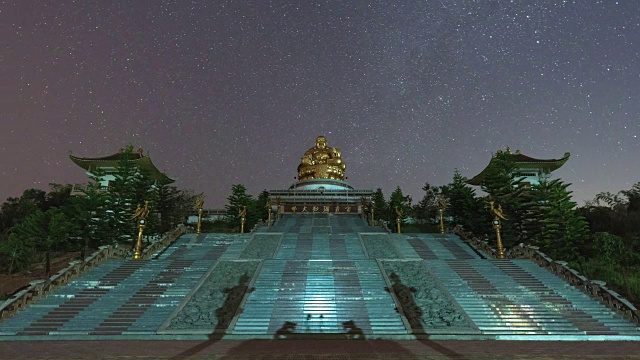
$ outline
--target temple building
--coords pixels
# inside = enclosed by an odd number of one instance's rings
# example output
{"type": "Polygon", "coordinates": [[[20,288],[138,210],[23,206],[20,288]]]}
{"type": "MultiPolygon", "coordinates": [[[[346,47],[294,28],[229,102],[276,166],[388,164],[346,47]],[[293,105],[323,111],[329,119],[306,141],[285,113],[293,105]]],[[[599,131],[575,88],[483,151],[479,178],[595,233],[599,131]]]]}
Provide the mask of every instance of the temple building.
{"type": "Polygon", "coordinates": [[[307,150],[303,155],[297,169],[298,174],[297,181],[287,189],[281,190],[269,190],[270,198],[275,210],[284,213],[361,213],[362,205],[369,202],[373,193],[373,190],[356,190],[345,181],[345,175],[346,165],[342,158],[340,149],[336,147],[329,147],[325,136],[318,136],[315,145],[307,150]]]}
{"type": "MultiPolygon", "coordinates": [[[[541,180],[546,180],[552,172],[564,165],[570,157],[570,153],[566,152],[562,158],[558,159],[539,159],[527,156],[523,154],[518,150],[513,154],[508,146],[504,153],[508,158],[514,161],[518,170],[513,175],[514,179],[523,178],[522,185],[528,187],[534,187],[539,184],[541,180]]],[[[494,155],[488,165],[477,175],[467,181],[469,185],[481,186],[485,178],[496,162],[496,156],[494,155]]],[[[497,154],[503,154],[502,150],[498,150],[497,154]]]]}
{"type": "MultiPolygon", "coordinates": [[[[111,181],[115,180],[115,174],[117,173],[120,162],[124,160],[128,161],[135,165],[138,169],[143,169],[148,173],[155,183],[164,185],[173,183],[175,180],[170,178],[165,174],[156,168],[152,162],[148,154],[144,155],[141,148],[136,152],[125,153],[125,149],[121,149],[118,153],[108,156],[95,158],[79,157],[70,154],[69,157],[77,165],[86,170],[88,176],[93,176],[99,169],[104,175],[101,180],[101,185],[104,189],[108,188],[111,181]]],[[[86,187],[84,184],[75,184],[72,191],[72,195],[79,195],[83,194],[86,187]]]]}

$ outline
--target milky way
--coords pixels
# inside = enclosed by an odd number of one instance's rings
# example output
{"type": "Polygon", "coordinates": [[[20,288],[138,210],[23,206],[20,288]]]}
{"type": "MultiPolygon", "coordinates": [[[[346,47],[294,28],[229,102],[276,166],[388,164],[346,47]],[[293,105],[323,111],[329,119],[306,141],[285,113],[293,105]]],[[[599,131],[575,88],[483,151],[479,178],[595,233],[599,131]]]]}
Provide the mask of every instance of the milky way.
{"type": "Polygon", "coordinates": [[[442,0],[389,2],[377,1],[68,1],[42,2],[18,0],[0,4],[0,201],[32,187],[47,189],[49,183],[86,182],[85,172],[70,161],[68,155],[94,157],[110,155],[130,143],[149,152],[156,166],[177,180],[176,186],[206,193],[207,207],[222,207],[233,183],[244,183],[253,195],[264,189],[282,189],[292,184],[301,155],[319,135],[327,135],[329,146],[341,147],[350,183],[358,189],[382,188],[387,195],[398,185],[417,202],[425,182],[440,186],[450,181],[456,168],[469,178],[481,171],[496,151],[507,146],[537,158],[558,158],[571,151],[570,161],[553,174],[570,183],[578,204],[600,192],[627,189],[640,180],[640,6],[637,1],[442,0]]]}

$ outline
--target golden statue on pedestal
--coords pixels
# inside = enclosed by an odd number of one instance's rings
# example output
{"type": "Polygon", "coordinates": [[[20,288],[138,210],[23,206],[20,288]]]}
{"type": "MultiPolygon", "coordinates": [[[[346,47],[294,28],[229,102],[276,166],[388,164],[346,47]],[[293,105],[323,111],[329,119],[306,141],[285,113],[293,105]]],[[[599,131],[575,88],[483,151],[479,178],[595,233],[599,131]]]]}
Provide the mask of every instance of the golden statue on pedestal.
{"type": "Polygon", "coordinates": [[[346,164],[342,161],[340,148],[334,147],[327,147],[326,136],[318,136],[316,140],[316,145],[305,152],[298,167],[298,180],[321,179],[325,179],[344,180],[344,172],[346,168],[346,164]]]}

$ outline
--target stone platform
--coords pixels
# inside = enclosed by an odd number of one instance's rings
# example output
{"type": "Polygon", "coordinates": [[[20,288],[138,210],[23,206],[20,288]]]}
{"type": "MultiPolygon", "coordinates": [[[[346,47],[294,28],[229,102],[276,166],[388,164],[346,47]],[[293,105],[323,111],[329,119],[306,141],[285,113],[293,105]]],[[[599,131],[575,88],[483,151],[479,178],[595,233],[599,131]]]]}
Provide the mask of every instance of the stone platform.
{"type": "Polygon", "coordinates": [[[489,260],[452,234],[387,234],[370,227],[356,215],[301,214],[284,216],[274,227],[264,227],[251,234],[187,234],[150,260],[110,260],[0,323],[0,340],[33,339],[194,339],[222,338],[229,339],[288,339],[301,337],[355,339],[438,339],[640,340],[640,333],[636,326],[529,260],[489,260]]]}

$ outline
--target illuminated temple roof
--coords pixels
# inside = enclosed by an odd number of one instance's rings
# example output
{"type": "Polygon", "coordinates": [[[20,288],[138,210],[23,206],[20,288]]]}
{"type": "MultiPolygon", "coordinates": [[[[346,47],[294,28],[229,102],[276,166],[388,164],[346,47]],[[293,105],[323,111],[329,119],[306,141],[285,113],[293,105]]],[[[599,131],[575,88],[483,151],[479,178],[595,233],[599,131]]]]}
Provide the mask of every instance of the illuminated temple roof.
{"type": "MultiPolygon", "coordinates": [[[[519,150],[512,154],[508,147],[507,150],[504,154],[517,164],[515,165],[521,169],[538,169],[547,174],[559,168],[566,163],[570,156],[570,152],[566,152],[562,158],[558,159],[539,159],[521,154],[519,150]]],[[[481,185],[485,177],[494,165],[496,160],[496,156],[493,156],[489,164],[477,175],[467,181],[468,184],[477,186],[481,185]]],[[[502,154],[501,150],[497,153],[502,154]]]]}
{"type": "Polygon", "coordinates": [[[117,168],[120,162],[127,156],[129,157],[128,161],[133,162],[138,168],[147,170],[151,178],[161,184],[169,184],[175,182],[175,180],[170,178],[165,174],[156,168],[148,155],[145,156],[140,149],[139,151],[127,154],[122,151],[118,153],[104,157],[92,158],[78,157],[70,154],[69,157],[73,162],[84,169],[89,172],[97,168],[117,168]]]}

